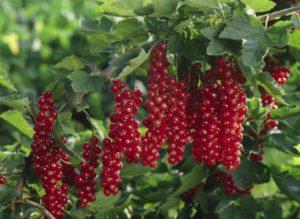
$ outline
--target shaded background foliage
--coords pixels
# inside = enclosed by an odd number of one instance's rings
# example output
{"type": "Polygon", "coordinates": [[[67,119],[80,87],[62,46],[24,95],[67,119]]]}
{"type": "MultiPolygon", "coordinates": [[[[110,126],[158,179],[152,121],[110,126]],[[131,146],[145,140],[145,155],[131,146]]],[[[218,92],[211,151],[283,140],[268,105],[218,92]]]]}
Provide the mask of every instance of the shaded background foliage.
{"type": "MultiPolygon", "coordinates": [[[[123,186],[120,195],[113,197],[103,197],[101,190],[97,195],[97,200],[85,209],[77,208],[74,194],[68,196],[70,201],[66,213],[66,218],[84,218],[88,217],[103,218],[192,218],[300,218],[300,185],[299,132],[300,122],[299,97],[300,21],[297,15],[285,17],[279,22],[270,21],[268,28],[254,14],[260,15],[270,10],[276,11],[291,6],[289,1],[278,1],[277,5],[268,0],[243,1],[169,0],[115,0],[99,1],[55,0],[49,1],[27,0],[1,0],[0,6],[0,173],[5,172],[9,183],[0,187],[0,218],[38,218],[42,214],[39,210],[29,205],[17,204],[15,200],[26,198],[39,202],[39,198],[43,193],[38,180],[30,168],[25,168],[26,184],[21,192],[17,189],[19,180],[24,174],[25,157],[29,155],[33,125],[27,111],[31,109],[30,102],[35,103],[38,96],[46,89],[52,89],[61,113],[56,126],[60,133],[68,137],[68,148],[79,154],[81,150],[81,143],[90,137],[93,132],[103,137],[107,134],[108,121],[107,116],[111,113],[113,104],[111,93],[108,91],[109,77],[119,77],[126,80],[129,87],[141,88],[145,97],[146,77],[151,46],[160,39],[168,39],[169,51],[170,72],[180,78],[183,71],[193,60],[200,60],[204,71],[214,64],[214,55],[235,55],[247,80],[245,87],[248,97],[248,111],[255,121],[245,124],[246,129],[259,127],[268,110],[259,104],[258,84],[267,89],[284,106],[272,112],[270,116],[280,121],[279,132],[269,133],[264,144],[265,152],[263,164],[255,164],[247,159],[243,160],[240,168],[231,175],[240,189],[256,183],[251,196],[235,197],[226,197],[218,188],[207,191],[200,189],[190,204],[184,203],[180,198],[181,194],[193,186],[206,180],[209,171],[191,159],[189,146],[184,163],[173,167],[166,163],[165,150],[161,154],[162,159],[157,168],[151,169],[140,166],[126,165],[122,171],[123,186]],[[262,72],[263,57],[267,54],[278,54],[282,63],[292,69],[292,74],[285,88],[279,88],[273,80],[262,72]]],[[[251,139],[244,144],[246,155],[257,149],[251,139]]],[[[141,121],[144,117],[145,113],[142,109],[138,116],[141,121]]],[[[77,162],[74,156],[72,162],[77,162]]]]}

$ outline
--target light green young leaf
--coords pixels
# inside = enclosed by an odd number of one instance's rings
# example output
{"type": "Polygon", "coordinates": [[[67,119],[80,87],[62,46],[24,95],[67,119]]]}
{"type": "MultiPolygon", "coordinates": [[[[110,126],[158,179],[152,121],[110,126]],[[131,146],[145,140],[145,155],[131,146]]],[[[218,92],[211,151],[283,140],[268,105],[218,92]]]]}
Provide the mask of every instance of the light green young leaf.
{"type": "Polygon", "coordinates": [[[275,7],[276,5],[273,1],[269,0],[243,0],[241,1],[245,3],[245,4],[251,8],[256,12],[263,12],[268,11],[275,7]]]}
{"type": "Polygon", "coordinates": [[[89,74],[83,71],[77,70],[73,71],[68,77],[72,82],[71,86],[75,92],[83,92],[85,93],[93,91],[97,91],[99,92],[102,88],[103,84],[103,80],[100,76],[92,75],[89,74]]]}
{"type": "Polygon", "coordinates": [[[0,67],[0,85],[2,85],[4,87],[13,91],[16,91],[16,89],[8,77],[7,73],[4,69],[0,67]]]}
{"type": "Polygon", "coordinates": [[[186,0],[182,3],[185,5],[190,8],[194,10],[202,10],[206,8],[217,9],[219,5],[218,2],[218,0],[186,0]]]}
{"type": "Polygon", "coordinates": [[[70,55],[62,59],[63,60],[57,63],[53,66],[54,68],[59,69],[63,68],[69,70],[76,70],[84,68],[85,64],[85,61],[82,59],[74,55],[70,55]]]}
{"type": "Polygon", "coordinates": [[[140,15],[148,15],[152,13],[154,9],[152,4],[149,4],[149,2],[145,0],[102,0],[99,9],[101,13],[115,16],[124,17],[134,17],[140,15]]]}
{"type": "Polygon", "coordinates": [[[0,113],[0,118],[1,118],[15,127],[24,134],[30,138],[32,138],[34,132],[33,129],[30,125],[26,120],[21,112],[17,110],[8,110],[10,111],[6,111],[1,114],[0,113]]]}
{"type": "Polygon", "coordinates": [[[174,13],[176,9],[178,4],[178,0],[153,0],[154,11],[154,15],[161,16],[166,16],[170,15],[174,13]]]}
{"type": "Polygon", "coordinates": [[[29,105],[29,101],[27,97],[25,97],[15,94],[11,94],[13,95],[3,96],[5,97],[0,97],[0,105],[5,105],[18,110],[21,111],[25,111],[29,105]]]}
{"type": "Polygon", "coordinates": [[[127,66],[123,69],[118,77],[121,79],[123,79],[133,72],[138,68],[146,61],[150,54],[150,52],[146,53],[143,48],[138,56],[130,60],[127,66]]]}

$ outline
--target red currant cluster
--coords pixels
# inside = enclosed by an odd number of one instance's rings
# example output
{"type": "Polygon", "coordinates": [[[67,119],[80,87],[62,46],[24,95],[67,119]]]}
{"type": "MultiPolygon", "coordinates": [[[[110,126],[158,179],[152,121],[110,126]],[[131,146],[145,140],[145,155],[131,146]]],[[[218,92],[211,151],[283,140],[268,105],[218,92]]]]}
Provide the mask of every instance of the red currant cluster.
{"type": "Polygon", "coordinates": [[[201,186],[201,184],[197,184],[197,185],[193,187],[187,191],[182,194],[181,199],[186,203],[191,203],[196,194],[200,188],[201,186]]]}
{"type": "MultiPolygon", "coordinates": [[[[276,82],[280,85],[284,85],[287,81],[291,73],[290,69],[284,66],[280,66],[280,62],[279,58],[275,57],[266,57],[265,60],[265,64],[264,71],[265,71],[269,72],[276,82]]],[[[261,87],[260,86],[260,90],[262,95],[262,102],[263,106],[272,106],[272,108],[277,108],[278,104],[274,98],[269,94],[261,87]]],[[[266,120],[265,125],[262,131],[263,133],[267,133],[269,129],[277,128],[278,126],[278,121],[269,119],[269,114],[268,113],[266,120]]]]}
{"type": "Polygon", "coordinates": [[[167,111],[168,107],[167,103],[168,95],[168,61],[166,56],[167,44],[166,42],[159,42],[152,50],[152,55],[150,63],[150,72],[147,80],[148,84],[147,95],[148,93],[148,99],[144,106],[148,112],[147,116],[143,122],[143,124],[147,129],[145,136],[143,136],[141,141],[142,145],[141,157],[141,161],[143,165],[152,167],[156,166],[159,155],[159,151],[162,147],[167,137],[167,111]]]}
{"type": "Polygon", "coordinates": [[[80,165],[81,173],[76,176],[75,182],[79,199],[79,205],[80,207],[84,207],[90,203],[91,202],[95,201],[96,197],[96,192],[97,192],[95,179],[96,177],[96,171],[95,169],[99,166],[99,162],[98,161],[100,157],[100,154],[102,150],[100,146],[96,145],[99,141],[98,137],[97,136],[93,136],[90,141],[83,144],[83,148],[82,157],[87,161],[81,161],[80,165]]]}
{"type": "Polygon", "coordinates": [[[120,168],[122,167],[120,152],[123,152],[126,158],[127,163],[137,163],[140,156],[140,140],[139,124],[135,117],[138,111],[139,106],[142,104],[141,91],[139,90],[132,91],[125,88],[125,84],[118,80],[114,80],[111,89],[115,96],[116,104],[114,108],[114,113],[109,117],[111,122],[108,137],[113,140],[105,139],[104,143],[105,149],[102,159],[103,165],[102,180],[101,184],[106,195],[116,194],[118,191],[118,187],[121,182],[119,175],[120,168]]]}
{"type": "Polygon", "coordinates": [[[6,183],[6,180],[4,176],[0,175],[0,185],[2,185],[6,183]]]}
{"type": "Polygon", "coordinates": [[[46,193],[42,199],[47,209],[57,218],[61,218],[63,214],[64,208],[67,202],[67,198],[66,198],[68,186],[64,184],[62,184],[59,189],[59,184],[61,184],[63,174],[62,169],[60,151],[61,151],[52,135],[52,131],[53,125],[57,117],[57,111],[55,107],[51,92],[47,91],[41,96],[38,101],[39,107],[39,111],[36,117],[36,123],[34,127],[35,132],[31,146],[33,155],[33,163],[35,171],[40,174],[41,181],[46,193]]]}
{"type": "Polygon", "coordinates": [[[141,157],[143,165],[152,167],[156,166],[159,155],[159,151],[162,147],[165,141],[168,140],[169,145],[168,150],[169,158],[168,160],[170,164],[177,164],[183,159],[184,149],[189,140],[189,127],[187,109],[188,94],[186,90],[186,82],[177,82],[175,77],[168,75],[168,61],[166,55],[167,47],[167,43],[164,41],[159,43],[153,48],[152,53],[150,73],[148,79],[148,99],[144,106],[149,112],[142,124],[148,129],[145,135],[142,139],[142,150],[141,157]]]}
{"type": "Polygon", "coordinates": [[[186,86],[184,82],[176,82],[175,78],[171,77],[170,76],[169,83],[170,88],[168,92],[169,93],[167,101],[168,108],[167,115],[168,120],[167,121],[168,126],[167,127],[167,137],[169,145],[168,148],[168,152],[169,156],[168,161],[171,164],[177,164],[182,161],[186,145],[189,141],[190,136],[188,119],[187,108],[188,94],[186,90],[186,86]]]}
{"type": "Polygon", "coordinates": [[[246,106],[246,98],[244,92],[239,88],[238,81],[234,74],[235,72],[231,63],[219,58],[216,62],[216,68],[206,71],[202,77],[203,86],[201,90],[200,103],[201,103],[198,109],[198,115],[196,131],[193,135],[193,139],[194,139],[192,151],[196,160],[204,162],[207,166],[213,166],[220,163],[228,169],[233,170],[237,168],[239,164],[240,151],[243,149],[241,144],[243,137],[243,129],[242,124],[247,111],[246,106]]]}
{"type": "Polygon", "coordinates": [[[228,174],[218,171],[220,172],[217,172],[212,176],[215,182],[223,187],[223,190],[225,194],[229,196],[242,195],[246,195],[250,194],[251,190],[254,187],[252,186],[244,190],[239,189],[234,183],[231,176],[228,174]]]}

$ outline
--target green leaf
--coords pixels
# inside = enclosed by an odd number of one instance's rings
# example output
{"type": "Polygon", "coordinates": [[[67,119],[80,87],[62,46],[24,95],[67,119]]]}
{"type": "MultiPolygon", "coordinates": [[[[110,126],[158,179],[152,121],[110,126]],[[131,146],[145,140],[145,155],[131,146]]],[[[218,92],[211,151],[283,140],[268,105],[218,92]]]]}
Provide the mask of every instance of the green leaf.
{"type": "Polygon", "coordinates": [[[267,51],[269,40],[267,36],[266,31],[262,24],[260,20],[253,16],[245,14],[239,14],[234,17],[232,21],[229,21],[223,32],[220,34],[220,38],[225,38],[237,40],[242,40],[242,56],[243,64],[248,67],[252,66],[256,66],[260,64],[267,51]]]}
{"type": "Polygon", "coordinates": [[[229,173],[231,175],[234,182],[237,187],[244,190],[245,189],[249,188],[251,185],[264,183],[269,181],[270,177],[270,172],[268,168],[264,165],[262,163],[250,160],[244,159],[239,166],[237,170],[234,171],[229,173]]]}
{"type": "Polygon", "coordinates": [[[110,33],[101,33],[99,34],[91,34],[87,36],[87,39],[90,45],[90,49],[91,53],[98,53],[103,49],[110,46],[113,43],[118,41],[118,39],[114,34],[110,33]]]}
{"type": "Polygon", "coordinates": [[[172,197],[170,198],[160,206],[159,205],[159,209],[166,211],[173,208],[177,207],[179,205],[180,201],[179,199],[175,197],[172,197]]]}
{"type": "Polygon", "coordinates": [[[91,203],[89,206],[91,208],[97,208],[97,211],[105,208],[114,204],[119,200],[121,196],[121,192],[120,191],[117,195],[111,196],[105,196],[102,191],[99,191],[96,196],[96,201],[91,203]]]}
{"type": "Polygon", "coordinates": [[[194,10],[202,10],[206,8],[217,9],[219,5],[218,2],[218,0],[186,0],[182,3],[185,5],[190,8],[194,10]]]}
{"type": "Polygon", "coordinates": [[[102,88],[104,80],[99,76],[89,74],[85,72],[78,70],[73,71],[68,77],[72,82],[71,86],[75,92],[85,92],[85,93],[93,91],[99,92],[102,88]]]}
{"type": "Polygon", "coordinates": [[[0,118],[1,118],[12,125],[16,127],[17,129],[30,138],[32,138],[34,131],[33,133],[33,129],[30,125],[25,119],[20,111],[16,110],[9,110],[11,111],[2,112],[4,113],[0,114],[0,118]]]}
{"type": "Polygon", "coordinates": [[[253,92],[255,97],[259,97],[261,96],[256,79],[257,71],[252,67],[248,67],[244,65],[242,59],[238,60],[238,64],[240,69],[247,80],[247,82],[249,82],[251,86],[251,88],[253,92]]]}
{"type": "Polygon", "coordinates": [[[29,101],[27,97],[24,97],[20,95],[14,94],[6,96],[3,97],[0,97],[0,104],[5,105],[18,110],[21,111],[25,111],[29,105],[29,101]]]}
{"type": "MultiPolygon", "coordinates": [[[[296,139],[297,141],[296,135],[293,139],[289,137],[286,133],[275,133],[269,136],[269,140],[272,146],[273,146],[279,150],[288,154],[293,155],[299,156],[300,154],[300,153],[296,148],[296,147],[299,142],[297,142],[296,143],[296,139]]],[[[299,141],[299,138],[298,140],[299,141]]]]}
{"type": "Polygon", "coordinates": [[[147,15],[151,14],[154,10],[153,5],[144,0],[102,0],[100,5],[99,8],[101,13],[111,15],[123,17],[134,17],[140,15],[147,15]]]}
{"type": "Polygon", "coordinates": [[[147,53],[142,49],[138,56],[130,60],[128,64],[121,72],[118,77],[121,79],[123,79],[129,75],[142,65],[148,58],[150,54],[150,51],[147,53]]]}
{"type": "Polygon", "coordinates": [[[12,188],[5,185],[1,185],[0,188],[0,202],[3,207],[8,202],[12,200],[18,195],[16,191],[16,188],[12,188]]]}
{"type": "Polygon", "coordinates": [[[298,105],[299,106],[289,107],[283,107],[275,109],[273,109],[270,114],[270,115],[272,119],[284,119],[288,117],[291,117],[296,116],[300,114],[300,106],[298,105]]]}
{"type": "Polygon", "coordinates": [[[300,27],[300,18],[298,14],[293,14],[291,17],[291,21],[296,29],[299,29],[300,27]]]}
{"type": "Polygon", "coordinates": [[[245,4],[251,8],[256,12],[263,12],[268,11],[275,7],[276,5],[273,1],[267,0],[243,0],[241,1],[245,3],[245,4]]]}
{"type": "Polygon", "coordinates": [[[289,40],[288,32],[292,26],[292,23],[289,21],[281,21],[277,22],[273,25],[267,29],[267,33],[270,40],[269,44],[270,46],[279,47],[283,47],[287,45],[289,40]]]}
{"type": "Polygon", "coordinates": [[[235,201],[233,205],[231,205],[220,212],[220,214],[219,218],[222,219],[251,219],[255,218],[255,216],[256,212],[260,210],[260,207],[256,201],[250,196],[244,196],[235,201]]]}
{"type": "Polygon", "coordinates": [[[82,31],[89,32],[101,33],[105,32],[109,32],[112,27],[113,23],[114,23],[112,19],[110,19],[106,16],[102,16],[99,21],[98,19],[88,20],[82,19],[80,22],[80,28],[82,31]]]}
{"type": "Polygon", "coordinates": [[[69,70],[77,70],[81,69],[85,67],[85,61],[82,59],[74,55],[70,55],[62,59],[63,60],[59,62],[54,65],[54,68],[59,69],[63,68],[69,70]]]}
{"type": "Polygon", "coordinates": [[[120,174],[122,178],[125,177],[132,177],[139,176],[151,171],[152,169],[148,167],[143,166],[139,164],[126,164],[122,169],[120,174]]]}
{"type": "Polygon", "coordinates": [[[13,91],[16,91],[16,89],[12,83],[9,79],[7,74],[5,70],[0,67],[0,85],[2,85],[4,87],[13,91]]]}
{"type": "Polygon", "coordinates": [[[291,52],[291,53],[298,62],[300,59],[300,42],[299,44],[300,40],[299,41],[300,37],[300,29],[299,31],[298,29],[294,31],[289,34],[289,39],[288,44],[290,48],[291,52]]]}
{"type": "Polygon", "coordinates": [[[161,16],[166,16],[170,15],[174,13],[176,9],[178,4],[178,0],[153,0],[154,12],[155,12],[154,15],[161,16]]]}
{"type": "Polygon", "coordinates": [[[214,212],[218,214],[225,210],[227,208],[231,206],[234,202],[234,200],[226,198],[227,199],[223,199],[217,206],[214,211],[214,212]]]}
{"type": "Polygon", "coordinates": [[[210,42],[207,48],[207,54],[210,55],[222,55],[228,53],[235,54],[235,55],[239,53],[240,45],[235,42],[236,41],[226,39],[222,39],[218,38],[218,36],[224,28],[224,25],[214,25],[216,26],[211,26],[201,29],[201,33],[207,38],[211,41],[210,42]]]}
{"type": "Polygon", "coordinates": [[[175,196],[180,194],[197,185],[206,177],[206,173],[204,172],[203,167],[202,165],[196,165],[192,170],[191,172],[185,175],[180,177],[181,186],[174,192],[172,196],[175,196]]]}
{"type": "Polygon", "coordinates": [[[300,199],[300,181],[296,180],[293,176],[285,174],[283,175],[279,175],[273,176],[274,179],[277,185],[280,189],[283,192],[291,198],[297,200],[299,203],[300,199]]]}
{"type": "Polygon", "coordinates": [[[134,43],[146,41],[148,37],[148,35],[143,25],[143,23],[137,20],[132,18],[133,19],[129,19],[123,20],[117,23],[113,32],[114,36],[120,40],[129,39],[132,41],[136,42],[134,43]]]}
{"type": "Polygon", "coordinates": [[[58,131],[61,135],[66,134],[70,134],[74,132],[74,124],[72,120],[72,113],[68,112],[61,112],[63,113],[59,113],[55,123],[55,125],[58,130],[58,131]]]}
{"type": "Polygon", "coordinates": [[[280,96],[284,94],[282,87],[275,81],[271,75],[265,72],[257,75],[256,76],[257,83],[261,86],[272,96],[279,102],[285,104],[286,104],[285,102],[280,96]]]}

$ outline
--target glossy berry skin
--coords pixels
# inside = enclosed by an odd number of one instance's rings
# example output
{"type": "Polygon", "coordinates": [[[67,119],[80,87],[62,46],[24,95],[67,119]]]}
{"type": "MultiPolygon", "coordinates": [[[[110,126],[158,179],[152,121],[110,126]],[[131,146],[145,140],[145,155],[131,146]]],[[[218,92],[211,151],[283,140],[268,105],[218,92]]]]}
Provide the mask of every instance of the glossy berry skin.
{"type": "Polygon", "coordinates": [[[80,173],[76,175],[75,182],[77,193],[79,197],[79,205],[80,207],[84,207],[90,203],[90,202],[94,202],[96,199],[96,193],[97,191],[95,178],[96,180],[96,169],[99,165],[99,160],[102,149],[98,144],[99,140],[97,136],[93,136],[90,140],[90,142],[87,142],[83,144],[83,149],[82,156],[85,160],[86,161],[81,161],[80,166],[80,173]]]}
{"type": "Polygon", "coordinates": [[[213,181],[217,184],[221,186],[223,188],[223,192],[228,196],[234,196],[249,195],[253,186],[251,186],[248,188],[244,190],[239,189],[234,183],[231,176],[228,174],[223,172],[217,171],[212,177],[213,181]]]}
{"type": "Polygon", "coordinates": [[[238,79],[231,63],[220,58],[216,60],[216,66],[212,69],[205,72],[202,76],[202,85],[200,97],[200,104],[197,113],[196,131],[193,135],[193,141],[192,153],[197,162],[203,162],[208,166],[214,166],[220,163],[229,170],[233,170],[237,168],[240,162],[239,158],[243,149],[241,143],[243,139],[243,131],[242,124],[247,111],[246,106],[246,98],[244,93],[240,88],[238,79]]]}
{"type": "Polygon", "coordinates": [[[0,185],[2,185],[6,183],[6,181],[5,177],[0,175],[0,185]]]}
{"type": "Polygon", "coordinates": [[[36,123],[34,127],[35,132],[31,146],[33,157],[33,165],[36,173],[40,175],[41,182],[45,190],[45,194],[42,198],[46,208],[48,210],[52,213],[55,218],[62,218],[64,211],[65,206],[67,202],[67,194],[68,186],[61,183],[63,175],[62,167],[61,150],[59,147],[52,134],[53,125],[57,117],[57,111],[55,107],[51,92],[47,91],[38,99],[39,111],[36,117],[36,123]]]}
{"type": "Polygon", "coordinates": [[[201,89],[201,95],[200,100],[201,104],[199,106],[197,113],[197,121],[193,135],[193,140],[192,153],[196,161],[200,162],[204,162],[208,166],[215,166],[219,160],[220,154],[220,149],[219,138],[220,128],[217,111],[218,103],[218,85],[215,83],[210,83],[201,89]]]}
{"type": "Polygon", "coordinates": [[[187,112],[188,94],[186,90],[186,84],[182,81],[176,83],[175,78],[170,77],[168,82],[169,86],[169,93],[167,101],[168,108],[167,113],[167,138],[169,146],[167,151],[169,155],[168,162],[171,164],[176,164],[180,163],[183,159],[185,147],[189,141],[190,133],[189,128],[189,124],[188,120],[189,118],[187,112]]]}
{"type": "Polygon", "coordinates": [[[103,169],[101,175],[102,178],[101,183],[102,188],[105,195],[115,195],[118,191],[118,187],[121,183],[119,173],[122,166],[121,153],[124,154],[127,163],[137,163],[140,157],[140,139],[139,124],[135,117],[142,102],[141,95],[141,91],[139,90],[132,91],[132,90],[125,89],[125,84],[118,80],[114,80],[112,84],[111,89],[114,94],[116,103],[113,114],[109,116],[111,122],[109,129],[108,138],[104,139],[104,153],[102,157],[103,169]]]}
{"type": "Polygon", "coordinates": [[[147,92],[148,98],[144,106],[148,113],[148,114],[143,123],[147,130],[141,141],[142,147],[141,155],[141,159],[142,165],[152,167],[156,166],[159,155],[159,151],[167,139],[167,116],[168,103],[167,105],[168,97],[168,91],[169,87],[168,83],[168,63],[166,55],[167,43],[163,41],[157,44],[152,50],[152,55],[150,63],[150,70],[149,75],[147,80],[148,84],[147,92]]]}
{"type": "Polygon", "coordinates": [[[283,85],[286,83],[291,73],[290,69],[284,66],[275,66],[270,73],[271,73],[272,76],[278,84],[283,85]]]}

